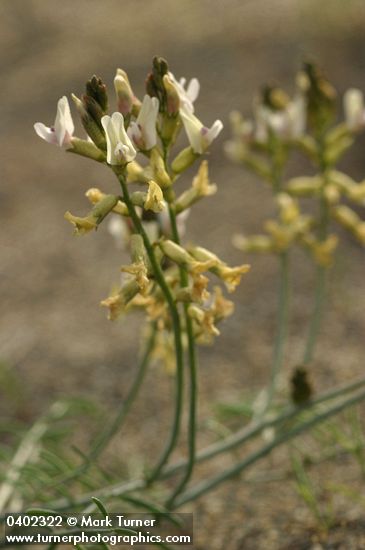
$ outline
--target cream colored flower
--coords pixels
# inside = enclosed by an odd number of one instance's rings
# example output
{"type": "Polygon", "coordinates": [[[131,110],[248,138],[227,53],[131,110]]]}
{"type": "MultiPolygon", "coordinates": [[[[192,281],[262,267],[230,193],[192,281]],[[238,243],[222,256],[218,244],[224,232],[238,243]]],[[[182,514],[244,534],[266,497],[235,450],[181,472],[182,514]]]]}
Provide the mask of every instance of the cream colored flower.
{"type": "Polygon", "coordinates": [[[71,146],[71,141],[74,131],[74,124],[72,118],[68,101],[66,96],[64,96],[58,101],[57,110],[54,126],[50,127],[46,127],[43,123],[38,122],[34,124],[34,129],[37,135],[49,143],[57,145],[61,147],[67,147],[71,146]]]}
{"type": "Polygon", "coordinates": [[[74,225],[75,229],[75,235],[83,235],[97,228],[97,222],[94,216],[90,215],[84,217],[80,217],[72,215],[68,210],[64,215],[64,218],[72,224],[74,225]]]}
{"type": "Polygon", "coordinates": [[[144,203],[144,208],[147,210],[151,210],[156,213],[158,213],[162,211],[166,208],[166,204],[163,197],[163,193],[159,185],[151,179],[148,184],[148,190],[146,199],[144,203]]]}
{"type": "Polygon", "coordinates": [[[190,250],[192,256],[201,262],[206,262],[211,261],[213,264],[209,270],[223,280],[229,292],[233,292],[240,283],[242,276],[248,272],[251,266],[247,264],[234,267],[230,267],[213,253],[202,247],[195,247],[190,250]]]}
{"type": "Polygon", "coordinates": [[[64,218],[74,225],[75,229],[75,234],[82,235],[97,228],[97,227],[103,220],[113,209],[116,205],[118,201],[118,197],[111,195],[105,195],[102,199],[96,203],[86,217],[81,217],[75,216],[68,212],[65,213],[64,218]]]}
{"type": "Polygon", "coordinates": [[[315,259],[316,263],[324,267],[330,267],[333,262],[334,253],[338,245],[338,237],[335,235],[329,235],[325,240],[321,241],[317,239],[312,235],[305,235],[303,239],[303,243],[310,251],[315,259]]]}
{"type": "Polygon", "coordinates": [[[198,172],[194,178],[192,183],[192,187],[188,189],[177,198],[176,203],[176,211],[181,212],[187,209],[200,199],[204,197],[210,196],[216,193],[218,187],[214,184],[211,184],[209,180],[208,163],[205,159],[201,164],[199,168],[198,172]]]}
{"type": "Polygon", "coordinates": [[[347,126],[350,131],[355,131],[359,130],[365,126],[365,114],[364,97],[362,91],[358,89],[352,88],[345,92],[343,100],[345,120],[347,126]]]}
{"type": "Polygon", "coordinates": [[[169,72],[168,75],[171,81],[175,87],[178,93],[180,100],[182,106],[188,106],[193,113],[194,111],[194,107],[193,105],[199,94],[200,89],[200,85],[198,79],[196,78],[191,79],[187,86],[185,90],[186,78],[182,78],[178,81],[173,74],[174,73],[169,72]]]}
{"type": "Polygon", "coordinates": [[[148,151],[156,145],[157,141],[156,123],[159,110],[159,101],[156,97],[151,98],[149,95],[145,95],[142,104],[141,108],[136,121],[132,121],[128,130],[128,134],[140,151],[148,151]]]}
{"type": "Polygon", "coordinates": [[[140,289],[138,284],[136,280],[132,279],[124,284],[119,291],[119,292],[109,297],[101,302],[102,306],[109,308],[109,320],[115,320],[122,315],[125,311],[128,304],[138,293],[140,289]]]}
{"type": "Polygon", "coordinates": [[[194,115],[192,110],[187,105],[183,105],[180,110],[180,115],[192,150],[197,154],[203,154],[214,140],[219,134],[223,128],[223,124],[220,120],[216,120],[210,128],[205,127],[199,119],[194,115]]]}
{"type": "Polygon", "coordinates": [[[148,288],[149,282],[148,276],[148,271],[146,266],[143,260],[140,260],[130,265],[121,266],[121,270],[123,273],[127,273],[134,276],[137,283],[140,291],[142,294],[146,292],[148,288]]]}
{"type": "Polygon", "coordinates": [[[135,101],[135,97],[133,92],[126,72],[121,69],[117,69],[117,73],[114,79],[114,85],[117,98],[118,108],[119,112],[121,112],[123,116],[129,115],[131,113],[133,105],[135,101]]]}
{"type": "Polygon", "coordinates": [[[136,152],[130,139],[125,130],[124,123],[124,119],[122,114],[118,112],[114,112],[111,117],[107,115],[102,117],[101,122],[106,135],[107,147],[107,162],[111,165],[124,165],[132,161],[136,157],[136,152]]]}
{"type": "Polygon", "coordinates": [[[270,131],[282,138],[291,139],[296,139],[300,137],[304,134],[306,125],[306,103],[303,94],[298,94],[282,109],[274,111],[265,105],[261,104],[257,106],[255,114],[255,139],[259,142],[266,143],[268,139],[270,131]]]}

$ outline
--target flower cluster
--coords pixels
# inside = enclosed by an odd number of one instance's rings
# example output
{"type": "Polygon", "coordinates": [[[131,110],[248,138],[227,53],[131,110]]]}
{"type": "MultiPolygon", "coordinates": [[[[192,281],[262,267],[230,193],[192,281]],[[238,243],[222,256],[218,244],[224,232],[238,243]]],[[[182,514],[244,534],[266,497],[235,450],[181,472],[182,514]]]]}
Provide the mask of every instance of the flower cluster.
{"type": "Polygon", "coordinates": [[[160,58],[154,58],[152,68],[146,79],[146,93],[141,101],[135,94],[126,72],[118,68],[114,81],[116,112],[109,113],[109,99],[106,86],[100,78],[93,76],[86,84],[85,95],[72,97],[88,139],[74,137],[74,127],[67,98],[59,99],[54,127],[48,128],[40,122],[34,125],[36,133],[48,142],[64,147],[69,151],[105,164],[111,168],[121,183],[123,193],[113,195],[96,188],[89,189],[85,194],[93,206],[87,215],[82,217],[66,212],[65,217],[74,226],[76,234],[82,235],[94,230],[108,217],[108,227],[120,247],[126,248],[130,254],[131,262],[121,267],[122,279],[121,288],[100,303],[109,309],[109,318],[113,320],[132,309],[143,309],[151,322],[157,323],[160,330],[159,342],[164,338],[171,341],[174,310],[185,309],[193,328],[194,338],[205,343],[219,332],[216,325],[233,312],[233,304],[223,296],[222,288],[215,286],[209,291],[210,276],[217,276],[231,293],[239,283],[242,275],[249,270],[247,265],[231,268],[214,254],[200,247],[185,247],[180,243],[185,231],[185,223],[191,207],[198,201],[215,193],[218,187],[210,182],[207,161],[202,160],[190,188],[178,194],[176,183],[182,173],[206,152],[223,127],[219,119],[209,127],[205,126],[194,113],[194,103],[199,93],[199,82],[194,78],[187,84],[185,79],[177,80],[169,70],[166,61],[160,58]],[[189,144],[170,159],[178,136],[183,127],[189,144]]]}
{"type": "Polygon", "coordinates": [[[298,244],[308,250],[319,265],[330,266],[339,238],[330,232],[330,220],[337,222],[354,236],[361,244],[365,244],[365,223],[356,210],[356,205],[365,204],[365,182],[354,182],[351,177],[336,169],[336,164],[353,143],[355,135],[365,127],[365,111],[363,95],[360,90],[351,89],[346,92],[343,99],[344,121],[336,124],[337,91],[314,64],[306,63],[297,76],[297,89],[292,99],[280,88],[273,86],[265,87],[260,98],[255,101],[254,120],[245,120],[237,111],[231,114],[233,138],[224,145],[227,155],[236,162],[242,163],[249,169],[260,176],[272,186],[277,206],[278,219],[265,222],[266,234],[249,237],[239,235],[234,238],[235,245],[242,250],[281,253],[288,250],[293,244],[298,244]],[[289,153],[293,149],[301,150],[316,168],[316,175],[286,178],[284,172],[289,153]],[[301,211],[305,198],[313,198],[318,207],[318,213],[310,216],[301,211]],[[348,204],[353,202],[355,209],[348,204]]]}

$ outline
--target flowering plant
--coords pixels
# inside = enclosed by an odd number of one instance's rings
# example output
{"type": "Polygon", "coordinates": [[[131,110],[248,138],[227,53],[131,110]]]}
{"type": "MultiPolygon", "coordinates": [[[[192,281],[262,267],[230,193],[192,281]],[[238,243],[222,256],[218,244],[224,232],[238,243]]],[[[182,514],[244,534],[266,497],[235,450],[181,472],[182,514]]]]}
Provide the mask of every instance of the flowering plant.
{"type": "Polygon", "coordinates": [[[94,75],[86,84],[86,92],[80,97],[72,96],[87,138],[77,138],[67,97],[59,99],[54,127],[37,122],[33,127],[39,138],[103,165],[115,174],[117,185],[114,195],[97,188],[87,189],[86,196],[92,206],[85,216],[65,213],[77,236],[90,235],[105,221],[119,248],[127,250],[131,261],[121,267],[121,279],[117,289],[101,301],[112,321],[126,322],[126,316],[135,310],[143,311],[146,324],[143,353],[130,391],[113,420],[82,458],[82,463],[72,467],[55,457],[64,496],[56,501],[42,486],[33,499],[19,495],[17,481],[28,460],[33,456],[48,425],[64,415],[65,409],[57,405],[27,434],[11,464],[0,492],[0,509],[16,505],[19,510],[30,504],[46,503],[49,510],[100,510],[104,515],[119,497],[134,508],[167,513],[207,493],[223,482],[242,472],[274,449],[335,414],[365,398],[365,378],[315,396],[307,376],[307,366],[312,360],[317,339],[327,276],[338,241],[330,226],[330,220],[338,222],[364,245],[365,239],[364,221],[347,203],[362,204],[365,198],[365,186],[335,168],[336,163],[352,144],[356,135],[365,125],[365,113],[362,94],[357,90],[349,90],[344,97],[345,121],[334,126],[336,91],[316,67],[307,63],[297,79],[297,90],[292,99],[278,87],[266,87],[254,106],[254,120],[246,120],[237,112],[231,113],[233,138],[224,145],[227,155],[259,176],[272,187],[278,218],[266,221],[264,234],[254,236],[236,235],[232,243],[245,253],[258,252],[274,254],[279,258],[280,275],[278,327],[269,382],[253,405],[249,422],[235,432],[203,449],[197,450],[197,344],[211,344],[219,333],[221,324],[235,309],[225,293],[233,293],[251,267],[246,263],[232,267],[205,247],[184,241],[185,227],[190,210],[201,200],[217,193],[217,185],[210,181],[208,163],[203,157],[222,130],[222,121],[216,120],[209,129],[195,115],[195,105],[199,92],[199,80],[176,80],[164,59],[155,57],[146,80],[146,93],[141,101],[135,94],[126,72],[118,68],[114,80],[116,107],[111,109],[106,84],[94,75]],[[87,473],[122,425],[142,383],[151,358],[161,360],[175,377],[174,411],[169,436],[158,460],[141,479],[129,480],[121,484],[119,479],[98,484],[86,477],[91,492],[78,495],[71,481],[83,482],[87,473]],[[277,384],[283,365],[288,323],[291,251],[295,245],[305,249],[317,265],[317,280],[314,311],[302,362],[292,376],[291,402],[280,408],[276,402],[277,384]],[[266,433],[271,428],[270,436],[252,452],[205,480],[191,483],[196,463],[212,459],[266,433]],[[285,169],[291,150],[304,152],[316,169],[315,175],[286,178],[285,169]],[[170,465],[170,459],[180,440],[186,409],[187,413],[187,459],[170,465]],[[184,191],[179,190],[179,180],[194,163],[199,164],[190,186],[184,191]],[[318,207],[314,214],[303,209],[302,196],[312,199],[318,207]],[[177,152],[177,139],[184,128],[188,144],[177,152]],[[181,473],[174,485],[164,483],[181,473]],[[154,501],[146,500],[146,492],[154,501]]]}

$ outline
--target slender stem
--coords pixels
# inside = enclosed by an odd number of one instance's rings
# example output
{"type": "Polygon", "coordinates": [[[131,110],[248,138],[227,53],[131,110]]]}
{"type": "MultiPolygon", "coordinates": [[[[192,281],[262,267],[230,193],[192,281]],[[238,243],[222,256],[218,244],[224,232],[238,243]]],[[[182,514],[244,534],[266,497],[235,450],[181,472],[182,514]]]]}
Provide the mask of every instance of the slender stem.
{"type": "Polygon", "coordinates": [[[303,364],[306,365],[312,361],[319,334],[323,311],[323,306],[325,301],[326,289],[326,277],[327,273],[325,268],[322,266],[318,266],[316,271],[315,294],[315,300],[314,307],[309,327],[309,330],[303,357],[303,364]]]}
{"type": "MultiPolygon", "coordinates": [[[[326,289],[327,269],[319,265],[316,272],[315,289],[315,294],[313,311],[309,325],[309,330],[303,356],[303,364],[306,365],[312,361],[319,334],[323,313],[323,308],[326,297],[326,289]]],[[[327,174],[328,168],[326,164],[324,147],[325,147],[323,138],[318,138],[320,172],[324,180],[321,193],[320,203],[318,235],[320,240],[323,241],[328,237],[329,213],[328,206],[323,193],[327,180],[327,174]]]]}
{"type": "MultiPolygon", "coordinates": [[[[227,451],[236,448],[259,434],[267,428],[276,426],[286,421],[292,420],[302,413],[311,410],[316,406],[345,395],[359,389],[365,385],[365,377],[348,384],[343,385],[323,393],[305,405],[298,407],[290,407],[274,418],[254,422],[231,435],[221,441],[214,443],[197,453],[196,458],[196,462],[203,462],[227,451]]],[[[116,484],[91,493],[86,494],[72,501],[68,499],[62,499],[49,503],[49,509],[56,510],[68,509],[72,506],[81,506],[88,503],[93,495],[101,498],[112,497],[118,497],[125,493],[145,488],[146,484],[145,480],[138,479],[127,482],[116,484]]],[[[183,469],[187,467],[187,462],[183,460],[164,468],[161,473],[160,479],[163,480],[171,477],[183,469]]]]}
{"type": "MultiPolygon", "coordinates": [[[[276,389],[278,377],[282,369],[284,358],[284,354],[288,331],[289,309],[289,298],[290,294],[289,277],[290,266],[289,257],[289,250],[284,250],[279,256],[279,262],[280,266],[279,275],[279,295],[277,323],[270,377],[270,382],[267,390],[265,402],[261,410],[258,411],[258,416],[260,417],[266,414],[273,400],[276,389]]],[[[275,196],[281,191],[282,183],[283,164],[282,151],[278,150],[279,146],[274,136],[272,136],[271,153],[272,158],[271,177],[272,186],[275,196]]]]}
{"type": "MultiPolygon", "coordinates": [[[[188,448],[189,452],[186,470],[182,478],[166,504],[168,508],[172,506],[174,501],[184,488],[190,479],[194,469],[196,449],[196,420],[197,398],[197,371],[195,341],[192,321],[188,311],[188,305],[184,303],[184,312],[187,336],[188,340],[188,360],[190,381],[189,404],[188,442],[188,448]]],[[[178,245],[180,242],[176,219],[176,214],[173,206],[169,205],[169,212],[173,238],[178,245]]],[[[185,269],[181,267],[180,272],[181,286],[187,286],[188,282],[188,276],[185,269]]]]}
{"type": "Polygon", "coordinates": [[[156,339],[157,329],[156,323],[153,323],[151,327],[150,334],[148,339],[142,356],[138,366],[137,372],[131,387],[127,395],[113,421],[100,436],[95,443],[89,455],[91,461],[96,459],[105,449],[112,439],[114,435],[118,432],[130,409],[138,393],[144,379],[155,342],[156,339]]]}
{"type": "Polygon", "coordinates": [[[263,414],[265,414],[270,407],[276,390],[277,380],[283,364],[286,339],[287,339],[289,310],[289,256],[287,251],[280,254],[280,281],[279,296],[278,315],[276,337],[275,337],[273,357],[271,372],[270,383],[267,392],[267,397],[263,414]]]}
{"type": "Polygon", "coordinates": [[[244,459],[220,474],[200,483],[184,493],[176,500],[175,505],[176,508],[196,499],[206,493],[210,491],[225,481],[239,474],[250,466],[266,456],[275,448],[290,440],[319,423],[340,412],[346,408],[354,405],[365,399],[365,391],[363,391],[333,406],[322,413],[317,415],[274,438],[271,442],[263,446],[257,451],[253,452],[244,459]]]}
{"type": "Polygon", "coordinates": [[[119,180],[123,191],[123,199],[127,206],[136,231],[141,235],[143,240],[146,251],[152,266],[155,278],[163,293],[167,302],[172,320],[173,325],[176,359],[176,386],[175,413],[171,433],[166,446],[157,464],[149,477],[149,483],[155,480],[159,475],[163,467],[167,462],[176,445],[180,431],[181,417],[183,398],[183,352],[181,336],[181,326],[179,313],[169,287],[165,280],[163,272],[157,260],[152,246],[142,224],[140,219],[130,198],[124,175],[116,171],[119,180]]]}

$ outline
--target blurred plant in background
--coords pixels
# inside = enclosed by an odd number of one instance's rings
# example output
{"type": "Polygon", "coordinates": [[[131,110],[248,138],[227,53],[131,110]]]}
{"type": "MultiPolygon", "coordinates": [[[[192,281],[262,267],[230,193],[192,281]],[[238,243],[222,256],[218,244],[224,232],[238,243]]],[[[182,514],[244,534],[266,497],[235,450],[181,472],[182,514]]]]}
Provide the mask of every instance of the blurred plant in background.
{"type": "MultiPolygon", "coordinates": [[[[233,244],[243,252],[277,254],[280,265],[279,315],[270,386],[265,406],[269,406],[274,393],[277,377],[282,368],[289,316],[290,262],[291,251],[294,246],[300,247],[308,252],[317,267],[314,308],[301,366],[294,376],[294,381],[304,382],[306,365],[312,361],[319,332],[328,270],[332,265],[339,238],[333,229],[336,222],[353,235],[361,245],[365,245],[365,222],[351,205],[363,205],[365,200],[365,182],[356,182],[348,175],[336,169],[336,165],[351,146],[356,136],[364,127],[364,105],[361,90],[349,89],[344,96],[345,121],[338,123],[337,92],[316,66],[306,62],[296,78],[296,92],[292,99],[281,89],[275,86],[266,86],[254,106],[254,121],[246,120],[236,111],[231,114],[233,138],[225,144],[226,153],[233,161],[241,163],[249,170],[258,175],[271,186],[278,214],[276,219],[267,220],[264,225],[265,234],[251,236],[234,235],[233,244]],[[302,151],[316,171],[315,175],[287,178],[285,173],[290,153],[296,150],[302,151]],[[302,199],[312,199],[314,208],[307,213],[308,200],[304,205],[302,199]]],[[[294,387],[293,395],[298,402],[304,401],[294,387]]],[[[303,396],[309,400],[311,390],[307,387],[303,396]]]]}
{"type": "MultiPolygon", "coordinates": [[[[365,197],[365,182],[357,183],[334,167],[365,124],[365,114],[362,95],[358,90],[349,90],[344,97],[345,121],[336,125],[336,91],[314,65],[306,64],[297,79],[297,90],[292,99],[276,86],[266,86],[254,106],[254,120],[244,120],[237,111],[232,114],[233,138],[225,145],[228,156],[258,175],[271,186],[278,214],[276,219],[266,221],[263,235],[234,237],[233,243],[242,251],[276,254],[280,265],[279,312],[272,367],[267,386],[244,410],[246,421],[238,430],[203,449],[197,451],[197,343],[211,344],[219,333],[219,324],[234,312],[234,304],[223,291],[234,292],[250,266],[246,263],[232,268],[212,252],[198,245],[182,242],[188,215],[195,203],[216,193],[218,187],[210,181],[207,161],[201,159],[224,126],[217,119],[209,129],[196,116],[194,103],[199,93],[199,82],[193,78],[187,86],[185,79],[177,80],[164,59],[155,57],[146,81],[146,94],[142,101],[136,97],[126,72],[118,68],[114,81],[117,109],[110,114],[108,90],[100,78],[93,76],[86,84],[86,92],[80,97],[72,96],[87,135],[86,139],[77,138],[67,97],[59,99],[54,127],[36,123],[34,129],[40,137],[73,153],[103,164],[113,172],[119,183],[115,195],[96,188],[87,189],[86,196],[93,207],[83,217],[66,211],[65,217],[73,226],[76,235],[88,235],[107,219],[109,230],[119,248],[125,248],[130,255],[130,263],[121,267],[121,284],[100,304],[108,309],[110,319],[127,322],[127,316],[134,310],[144,311],[143,348],[134,381],[120,409],[87,450],[76,449],[79,459],[77,463],[65,453],[39,452],[50,424],[66,413],[60,404],[25,435],[3,476],[1,508],[23,510],[35,505],[44,505],[51,510],[112,511],[120,499],[134,510],[170,512],[207,493],[225,481],[236,476],[276,448],[365,398],[365,378],[315,396],[305,367],[312,360],[319,329],[327,276],[338,242],[329,222],[336,221],[364,244],[364,223],[349,203],[362,204],[365,197]],[[102,453],[123,424],[143,382],[149,363],[160,359],[176,379],[171,430],[157,463],[146,471],[143,478],[121,482],[120,477],[105,472],[99,462],[102,453]],[[282,370],[288,330],[291,253],[293,245],[303,248],[317,266],[315,304],[301,366],[297,367],[292,378],[291,400],[280,407],[275,401],[278,378],[282,370]],[[196,462],[206,461],[259,438],[265,436],[254,451],[250,450],[224,470],[202,480],[191,480],[196,462]],[[285,170],[292,150],[301,150],[315,167],[317,174],[286,179],[285,170]],[[186,408],[188,444],[187,459],[168,464],[180,440],[186,408]],[[190,187],[178,193],[178,179],[197,161],[201,161],[190,187]],[[177,138],[183,128],[190,145],[175,153],[177,138]],[[302,207],[302,196],[312,199],[317,209],[308,214],[302,207]],[[33,488],[32,473],[39,470],[39,482],[33,488]],[[181,474],[173,486],[170,480],[181,474]]],[[[300,458],[294,455],[292,462],[300,490],[314,514],[323,519],[300,458]]],[[[363,465],[363,448],[356,447],[358,460],[363,465]]]]}

